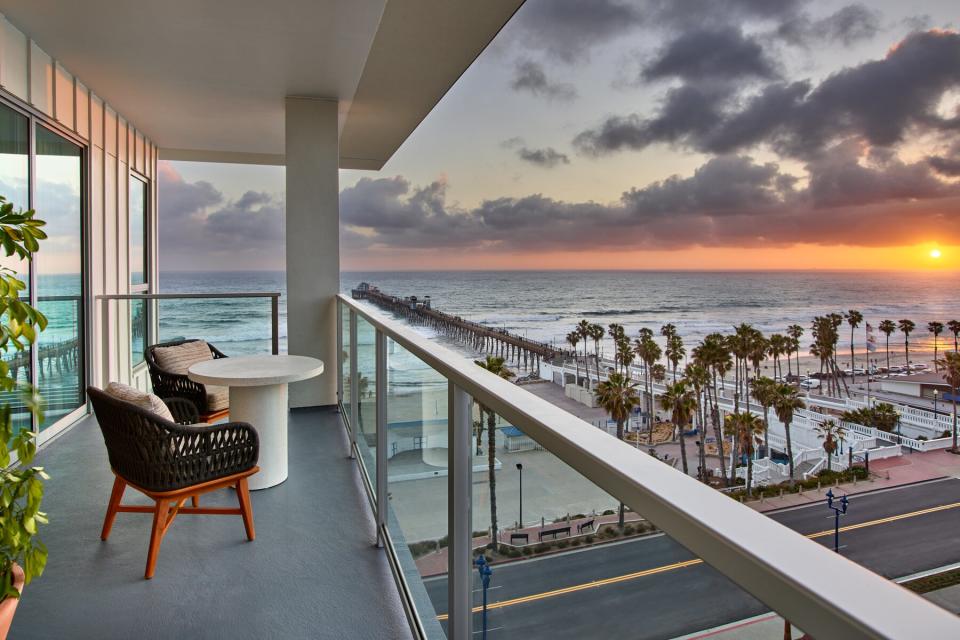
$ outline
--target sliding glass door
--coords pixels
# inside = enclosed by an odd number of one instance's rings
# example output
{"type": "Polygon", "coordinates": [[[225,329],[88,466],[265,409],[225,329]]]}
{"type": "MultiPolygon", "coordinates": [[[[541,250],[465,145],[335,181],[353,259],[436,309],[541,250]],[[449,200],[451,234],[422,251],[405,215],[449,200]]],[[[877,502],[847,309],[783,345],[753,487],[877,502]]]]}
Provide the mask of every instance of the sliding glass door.
{"type": "Polygon", "coordinates": [[[84,404],[83,340],[83,244],[82,240],[83,196],[82,148],[72,142],[38,124],[35,130],[35,182],[34,205],[37,215],[47,223],[45,228],[48,238],[43,242],[35,260],[37,307],[49,318],[49,324],[38,340],[37,376],[40,392],[46,403],[45,417],[39,426],[41,431],[84,404]]]}
{"type": "MultiPolygon", "coordinates": [[[[30,202],[29,173],[29,137],[30,123],[27,117],[11,109],[0,107],[0,194],[17,209],[27,208],[30,202]]],[[[12,348],[6,352],[0,352],[0,355],[10,368],[10,372],[22,385],[31,381],[31,370],[30,351],[16,352],[12,348]]],[[[31,428],[31,419],[17,392],[0,392],[0,403],[11,405],[15,432],[31,428]]],[[[16,255],[8,257],[0,253],[0,266],[15,271],[20,279],[29,285],[30,275],[30,262],[18,259],[16,255]]]]}
{"type": "Polygon", "coordinates": [[[17,427],[42,432],[85,404],[84,253],[84,148],[35,119],[0,102],[0,193],[18,209],[35,208],[37,218],[44,220],[47,237],[40,245],[31,262],[0,256],[0,266],[17,272],[19,278],[28,285],[22,296],[47,316],[49,323],[31,350],[18,353],[12,350],[1,354],[21,384],[31,383],[38,387],[44,401],[44,418],[33,425],[30,415],[19,402],[15,393],[4,394],[0,402],[12,404],[17,427]]]}

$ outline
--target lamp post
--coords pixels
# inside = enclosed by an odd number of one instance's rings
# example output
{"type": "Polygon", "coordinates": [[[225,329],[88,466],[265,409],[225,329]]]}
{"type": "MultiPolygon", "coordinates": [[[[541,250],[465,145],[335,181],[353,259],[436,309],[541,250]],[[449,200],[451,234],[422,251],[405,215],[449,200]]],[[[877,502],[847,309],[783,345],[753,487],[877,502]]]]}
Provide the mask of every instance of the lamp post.
{"type": "Polygon", "coordinates": [[[474,561],[481,579],[483,596],[482,605],[482,640],[486,640],[487,636],[487,594],[492,573],[492,569],[488,565],[484,554],[480,554],[474,561]]]}
{"type": "Polygon", "coordinates": [[[939,393],[939,389],[935,388],[933,392],[934,396],[934,407],[935,419],[937,416],[937,406],[939,393]]]}
{"type": "Polygon", "coordinates": [[[516,463],[516,467],[519,473],[519,513],[518,528],[521,529],[523,528],[522,510],[522,475],[523,467],[522,463],[516,463]]]}
{"type": "Polygon", "coordinates": [[[827,502],[827,506],[834,511],[835,515],[834,551],[839,553],[839,517],[847,512],[848,503],[848,499],[847,495],[843,495],[839,500],[839,506],[834,506],[834,499],[835,497],[831,489],[826,493],[827,502]]]}

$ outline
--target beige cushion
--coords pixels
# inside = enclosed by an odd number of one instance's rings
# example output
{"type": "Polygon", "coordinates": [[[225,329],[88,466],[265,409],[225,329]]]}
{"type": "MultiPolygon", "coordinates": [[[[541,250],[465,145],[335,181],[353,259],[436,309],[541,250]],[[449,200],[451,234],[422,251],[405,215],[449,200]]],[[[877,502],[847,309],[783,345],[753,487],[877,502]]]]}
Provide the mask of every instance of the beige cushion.
{"type": "Polygon", "coordinates": [[[196,363],[213,359],[213,356],[207,343],[199,340],[194,342],[188,342],[180,345],[154,348],[154,358],[161,369],[170,373],[181,375],[186,375],[190,366],[196,363]]]}
{"type": "Polygon", "coordinates": [[[113,397],[124,401],[129,402],[154,413],[167,420],[174,422],[174,419],[169,409],[166,405],[159,397],[154,394],[141,391],[133,387],[123,384],[115,382],[110,382],[104,390],[107,394],[113,397]]]}
{"type": "Polygon", "coordinates": [[[205,385],[207,396],[207,408],[210,413],[229,408],[229,388],[221,386],[205,385]]]}

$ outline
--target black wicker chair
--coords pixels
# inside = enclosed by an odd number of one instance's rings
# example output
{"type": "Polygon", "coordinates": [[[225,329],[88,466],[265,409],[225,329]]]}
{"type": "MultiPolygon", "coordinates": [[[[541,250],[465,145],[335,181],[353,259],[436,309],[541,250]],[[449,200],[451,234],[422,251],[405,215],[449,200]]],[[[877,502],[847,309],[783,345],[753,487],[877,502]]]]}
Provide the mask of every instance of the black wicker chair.
{"type": "Polygon", "coordinates": [[[248,539],[255,540],[255,533],[247,479],[258,471],[259,439],[256,429],[246,423],[191,426],[178,425],[136,405],[113,397],[91,386],[88,391],[104,439],[115,480],[100,538],[107,541],[117,512],[153,513],[153,523],[145,576],[150,579],[154,574],[160,544],[168,528],[178,513],[234,515],[242,515],[248,539]],[[240,508],[200,508],[198,502],[199,495],[231,486],[236,489],[240,508]],[[155,501],[155,506],[122,505],[121,500],[127,484],[155,501]],[[184,503],[192,498],[194,506],[185,508],[184,503]]]}
{"type": "MultiPolygon", "coordinates": [[[[208,403],[208,393],[205,385],[192,381],[188,376],[163,370],[158,364],[155,357],[154,348],[175,346],[198,341],[194,339],[182,339],[149,346],[145,351],[145,359],[147,363],[154,393],[166,402],[171,398],[182,398],[190,401],[195,406],[199,416],[199,421],[210,422],[229,416],[229,409],[210,410],[208,403]]],[[[212,345],[207,344],[214,359],[228,357],[212,345]]]]}

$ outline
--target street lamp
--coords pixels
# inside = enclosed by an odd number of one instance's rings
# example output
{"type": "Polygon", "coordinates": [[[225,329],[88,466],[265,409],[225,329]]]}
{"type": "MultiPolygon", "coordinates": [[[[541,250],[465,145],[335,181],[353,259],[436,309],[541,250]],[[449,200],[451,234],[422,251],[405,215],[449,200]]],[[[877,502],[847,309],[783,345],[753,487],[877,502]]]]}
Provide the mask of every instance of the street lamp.
{"type": "Polygon", "coordinates": [[[516,463],[516,468],[519,473],[519,513],[518,528],[521,529],[523,528],[522,517],[522,473],[523,467],[522,463],[516,463]]]}
{"type": "Polygon", "coordinates": [[[848,503],[848,499],[847,495],[842,495],[839,501],[839,506],[834,506],[834,495],[831,489],[826,493],[827,502],[827,506],[834,511],[835,515],[834,551],[839,553],[839,517],[847,512],[848,503]]]}
{"type": "Polygon", "coordinates": [[[935,388],[933,392],[934,396],[934,407],[935,419],[937,415],[937,406],[939,391],[939,389],[935,388]]]}

